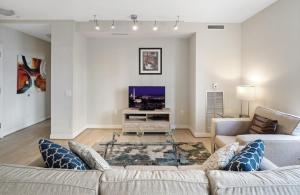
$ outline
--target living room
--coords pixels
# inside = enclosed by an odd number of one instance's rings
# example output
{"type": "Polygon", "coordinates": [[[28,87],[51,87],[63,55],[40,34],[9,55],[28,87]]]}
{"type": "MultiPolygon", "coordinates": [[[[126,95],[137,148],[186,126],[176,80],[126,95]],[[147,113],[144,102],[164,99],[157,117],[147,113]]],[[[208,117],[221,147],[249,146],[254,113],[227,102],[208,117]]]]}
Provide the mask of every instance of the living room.
{"type": "Polygon", "coordinates": [[[0,194],[199,194],[300,194],[300,150],[296,147],[300,142],[300,107],[298,86],[300,65],[300,4],[298,0],[229,1],[219,2],[198,1],[187,3],[179,0],[175,2],[97,2],[62,2],[68,9],[56,8],[53,2],[22,2],[5,0],[0,7],[0,151],[0,194]],[[162,7],[154,11],[148,8],[159,3],[162,7]],[[58,179],[54,179],[50,174],[57,174],[58,179]]]}

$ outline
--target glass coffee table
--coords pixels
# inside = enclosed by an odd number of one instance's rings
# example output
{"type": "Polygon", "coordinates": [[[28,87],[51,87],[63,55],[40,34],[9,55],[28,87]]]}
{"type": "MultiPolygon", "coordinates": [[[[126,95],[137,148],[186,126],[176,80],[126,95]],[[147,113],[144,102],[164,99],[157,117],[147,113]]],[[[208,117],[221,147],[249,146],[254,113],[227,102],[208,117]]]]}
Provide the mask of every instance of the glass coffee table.
{"type": "Polygon", "coordinates": [[[149,134],[145,134],[144,131],[140,130],[135,133],[125,134],[115,131],[112,136],[112,138],[109,142],[105,143],[98,144],[97,152],[99,152],[109,164],[118,166],[137,165],[170,165],[179,166],[179,156],[177,150],[177,144],[174,138],[175,130],[171,130],[163,134],[157,135],[149,134]]]}

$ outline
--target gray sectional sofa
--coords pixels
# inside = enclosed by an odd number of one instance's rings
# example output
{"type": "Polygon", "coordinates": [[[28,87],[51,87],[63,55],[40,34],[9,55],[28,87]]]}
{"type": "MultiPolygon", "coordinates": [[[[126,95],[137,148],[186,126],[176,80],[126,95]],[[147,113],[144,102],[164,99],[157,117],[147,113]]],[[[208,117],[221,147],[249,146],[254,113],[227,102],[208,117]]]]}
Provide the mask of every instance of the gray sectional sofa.
{"type": "Polygon", "coordinates": [[[253,141],[257,139],[262,139],[265,143],[265,156],[277,165],[280,166],[296,165],[300,165],[300,117],[295,116],[285,113],[267,108],[261,107],[256,107],[255,113],[261,116],[274,120],[278,120],[278,125],[277,129],[276,134],[249,134],[248,130],[251,123],[251,118],[216,118],[212,120],[212,151],[225,145],[230,143],[237,142],[241,145],[245,145],[249,142],[253,141]]]}
{"type": "MultiPolygon", "coordinates": [[[[242,194],[251,195],[262,195],[266,194],[279,195],[300,195],[300,165],[282,167],[278,167],[266,158],[262,158],[261,171],[247,172],[236,172],[217,170],[204,172],[200,166],[140,166],[114,167],[110,170],[102,172],[96,170],[82,171],[59,169],[51,169],[36,167],[40,165],[40,161],[34,162],[35,166],[5,165],[0,165],[0,194],[9,195],[29,194],[32,195],[69,195],[67,194],[77,195],[180,195],[184,194],[189,195],[238,195],[242,194]]],[[[213,119],[212,125],[213,131],[212,143],[213,149],[221,147],[226,144],[238,141],[242,145],[259,138],[265,141],[266,146],[265,155],[280,165],[299,164],[300,150],[300,138],[299,134],[300,130],[300,118],[273,110],[260,107],[256,109],[256,113],[267,118],[278,120],[279,125],[277,134],[269,135],[261,135],[247,134],[247,130],[250,124],[250,119],[213,119]]]]}
{"type": "Polygon", "coordinates": [[[115,167],[104,172],[94,170],[82,171],[55,169],[15,165],[0,165],[0,195],[17,195],[21,194],[40,195],[136,195],[207,195],[233,195],[246,194],[261,195],[266,194],[279,195],[283,194],[300,195],[300,166],[294,166],[278,168],[271,170],[252,172],[232,172],[216,170],[207,172],[200,170],[198,166],[173,167],[130,166],[126,168],[120,167],[115,167]]]}

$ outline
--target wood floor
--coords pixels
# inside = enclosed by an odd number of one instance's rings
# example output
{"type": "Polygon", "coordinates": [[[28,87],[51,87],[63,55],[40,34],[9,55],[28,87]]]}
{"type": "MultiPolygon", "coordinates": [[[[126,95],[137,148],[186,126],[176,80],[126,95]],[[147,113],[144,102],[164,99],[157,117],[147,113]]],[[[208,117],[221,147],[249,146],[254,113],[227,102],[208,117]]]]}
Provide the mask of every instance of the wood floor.
{"type": "MultiPolygon", "coordinates": [[[[40,158],[40,153],[38,147],[38,140],[41,138],[49,138],[50,134],[50,120],[48,120],[37,124],[0,139],[0,163],[18,164],[25,165],[29,165],[33,162],[40,158]]],[[[87,129],[82,133],[74,139],[75,141],[92,146],[98,142],[106,142],[111,140],[113,132],[116,130],[108,129],[87,129]]],[[[197,138],[193,137],[191,133],[187,130],[177,130],[175,136],[175,140],[181,142],[203,142],[204,146],[210,151],[210,138],[197,138]]],[[[146,134],[144,137],[140,138],[135,135],[125,135],[120,137],[121,141],[135,142],[146,141],[150,142],[153,141],[164,141],[165,137],[164,135],[150,135],[146,134]]],[[[67,140],[53,140],[57,143],[67,146],[67,140]]],[[[117,130],[120,132],[122,130],[117,130]]]]}

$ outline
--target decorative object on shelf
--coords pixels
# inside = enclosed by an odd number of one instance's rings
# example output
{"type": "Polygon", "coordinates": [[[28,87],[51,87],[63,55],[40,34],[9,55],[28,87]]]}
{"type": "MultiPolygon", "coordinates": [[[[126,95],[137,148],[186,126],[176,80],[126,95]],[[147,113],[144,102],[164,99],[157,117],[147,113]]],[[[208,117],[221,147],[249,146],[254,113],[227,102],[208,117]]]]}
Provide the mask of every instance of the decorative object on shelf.
{"type": "Polygon", "coordinates": [[[161,75],[162,73],[162,48],[139,48],[139,74],[141,75],[145,74],[146,75],[161,75]]]}
{"type": "Polygon", "coordinates": [[[241,101],[241,110],[240,117],[249,117],[250,115],[250,103],[248,102],[253,101],[255,100],[256,93],[256,89],[255,86],[251,85],[241,85],[237,87],[237,96],[241,101]],[[247,115],[244,115],[243,112],[243,101],[246,101],[247,103],[248,110],[247,111],[247,115]]]}
{"type": "Polygon", "coordinates": [[[45,60],[37,58],[33,58],[27,57],[23,55],[18,55],[17,58],[17,94],[22,94],[31,89],[33,84],[35,87],[36,91],[38,91],[42,92],[46,91],[46,64],[45,60]]]}

